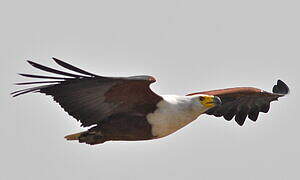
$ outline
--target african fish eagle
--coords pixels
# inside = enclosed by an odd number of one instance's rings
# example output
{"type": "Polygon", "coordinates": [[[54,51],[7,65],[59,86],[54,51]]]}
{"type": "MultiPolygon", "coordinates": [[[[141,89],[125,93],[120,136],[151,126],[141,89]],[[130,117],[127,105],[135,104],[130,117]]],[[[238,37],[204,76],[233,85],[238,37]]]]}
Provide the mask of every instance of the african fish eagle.
{"type": "Polygon", "coordinates": [[[49,79],[53,80],[45,81],[17,83],[15,85],[23,85],[42,84],[41,86],[33,87],[16,91],[11,93],[13,97],[32,92],[38,92],[52,96],[55,101],[70,115],[81,122],[83,127],[91,127],[86,131],[69,135],[65,137],[68,140],[77,140],[81,143],[86,143],[91,145],[103,143],[106,141],[115,141],[120,140],[129,141],[154,139],[164,137],[173,133],[196,119],[199,115],[204,114],[213,115],[217,117],[223,116],[228,121],[234,118],[237,123],[241,126],[243,125],[247,116],[251,121],[256,121],[260,112],[268,113],[270,107],[270,103],[289,93],[289,87],[282,81],[278,80],[271,93],[260,89],[249,87],[242,87],[208,91],[189,94],[185,96],[171,95],[158,95],[151,90],[149,86],[156,81],[154,77],[150,76],[110,77],[99,76],[88,72],[55,58],[52,59],[60,66],[76,73],[77,74],[62,71],[47,67],[28,60],[29,64],[38,69],[63,76],[59,77],[25,74],[19,75],[30,78],[49,79]]]}

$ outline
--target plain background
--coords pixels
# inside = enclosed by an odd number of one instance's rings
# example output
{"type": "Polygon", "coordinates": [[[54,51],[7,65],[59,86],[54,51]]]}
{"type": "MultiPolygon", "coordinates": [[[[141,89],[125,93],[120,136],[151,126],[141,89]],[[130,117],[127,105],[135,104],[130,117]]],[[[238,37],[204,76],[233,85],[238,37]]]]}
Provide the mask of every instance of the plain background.
{"type": "Polygon", "coordinates": [[[145,0],[56,1],[26,1],[2,0],[0,5],[1,95],[1,124],[0,128],[1,146],[0,179],[118,179],[250,179],[299,179],[299,154],[300,150],[299,139],[299,96],[300,24],[299,1],[255,0],[248,1],[232,0],[212,0],[208,1],[190,0],[145,0]],[[228,122],[223,119],[204,115],[179,131],[165,138],[151,141],[135,142],[108,142],[102,145],[92,146],[66,141],[63,136],[83,130],[78,122],[67,114],[49,97],[39,94],[33,94],[11,99],[10,92],[18,89],[13,83],[28,80],[19,76],[15,73],[41,73],[28,65],[25,60],[31,60],[54,67],[58,67],[51,60],[52,55],[94,73],[109,76],[124,76],[144,74],[152,75],[159,80],[152,87],[158,94],[177,94],[184,95],[191,92],[237,86],[252,86],[270,90],[279,77],[291,87],[291,94],[273,103],[268,114],[261,114],[257,123],[247,120],[242,128],[232,121],[228,122]]]}

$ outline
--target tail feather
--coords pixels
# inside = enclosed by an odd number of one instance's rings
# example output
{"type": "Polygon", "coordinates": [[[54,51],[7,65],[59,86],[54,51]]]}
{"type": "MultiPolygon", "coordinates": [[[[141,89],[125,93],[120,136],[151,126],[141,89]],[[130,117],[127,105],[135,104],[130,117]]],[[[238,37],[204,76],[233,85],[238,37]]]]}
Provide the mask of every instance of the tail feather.
{"type": "Polygon", "coordinates": [[[79,136],[80,137],[82,133],[86,132],[88,131],[83,131],[85,132],[81,132],[73,134],[68,135],[64,137],[65,139],[70,140],[79,140],[79,136]]]}
{"type": "Polygon", "coordinates": [[[103,143],[107,140],[105,139],[100,131],[93,131],[89,130],[87,131],[81,132],[73,134],[72,134],[65,136],[65,139],[72,141],[74,140],[78,140],[80,144],[81,143],[84,143],[92,145],[103,143]]]}

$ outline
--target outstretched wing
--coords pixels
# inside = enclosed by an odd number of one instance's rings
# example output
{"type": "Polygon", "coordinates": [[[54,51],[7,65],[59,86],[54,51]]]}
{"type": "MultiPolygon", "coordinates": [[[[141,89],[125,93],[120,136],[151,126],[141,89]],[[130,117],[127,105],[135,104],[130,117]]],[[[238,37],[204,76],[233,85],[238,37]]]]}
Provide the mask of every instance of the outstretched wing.
{"type": "Polygon", "coordinates": [[[156,105],[162,98],[156,94],[150,89],[149,85],[155,81],[154,77],[148,76],[116,77],[105,77],[96,75],[83,70],[55,58],[52,59],[59,65],[67,69],[80,74],[75,74],[57,70],[29,61],[28,62],[34,67],[44,71],[65,76],[66,77],[59,77],[24,74],[19,75],[32,78],[48,79],[52,79],[52,81],[42,81],[34,82],[16,83],[16,85],[23,85],[42,84],[40,86],[24,89],[11,93],[14,97],[31,92],[38,92],[53,96],[54,100],[59,103],[62,108],[69,114],[81,122],[84,127],[100,123],[104,119],[114,114],[125,113],[143,116],[155,110],[156,109],[156,105]]]}
{"type": "Polygon", "coordinates": [[[218,96],[221,99],[222,103],[221,105],[214,107],[206,112],[206,114],[213,115],[217,117],[223,116],[225,119],[230,121],[234,116],[236,122],[241,126],[243,125],[247,116],[253,121],[256,121],[260,112],[267,113],[270,107],[270,103],[285,95],[289,93],[289,89],[287,85],[282,81],[278,80],[276,85],[274,85],[273,89],[273,93],[267,92],[260,89],[248,87],[234,88],[225,89],[209,91],[202,92],[190,94],[188,95],[203,94],[218,96]]]}

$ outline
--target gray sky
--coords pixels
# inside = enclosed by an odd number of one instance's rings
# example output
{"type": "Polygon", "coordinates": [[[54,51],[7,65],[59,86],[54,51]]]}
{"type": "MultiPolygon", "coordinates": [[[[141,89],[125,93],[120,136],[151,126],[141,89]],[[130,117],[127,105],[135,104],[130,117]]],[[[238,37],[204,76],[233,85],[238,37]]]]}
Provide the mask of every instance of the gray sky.
{"type": "Polygon", "coordinates": [[[181,179],[185,178],[194,179],[299,179],[300,121],[298,116],[299,98],[299,80],[300,40],[299,1],[255,0],[250,1],[218,0],[207,1],[177,0],[145,0],[73,1],[9,1],[3,0],[0,6],[0,54],[2,91],[1,92],[1,145],[0,179],[79,179],[181,179]],[[123,76],[145,74],[154,75],[159,81],[151,87],[159,94],[185,94],[197,91],[239,86],[252,86],[270,90],[279,77],[291,87],[291,94],[272,104],[269,114],[261,114],[256,124],[246,119],[245,126],[239,127],[236,123],[204,115],[186,127],[167,137],[157,140],[138,142],[107,142],[102,145],[92,146],[65,141],[64,136],[82,130],[79,123],[69,116],[49,97],[39,94],[32,94],[13,99],[7,94],[16,89],[12,83],[26,80],[17,76],[18,72],[28,73],[37,72],[26,63],[28,59],[56,67],[51,60],[52,56],[56,57],[95,73],[110,76],[123,76]]]}

